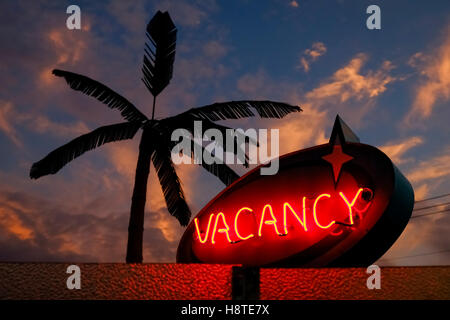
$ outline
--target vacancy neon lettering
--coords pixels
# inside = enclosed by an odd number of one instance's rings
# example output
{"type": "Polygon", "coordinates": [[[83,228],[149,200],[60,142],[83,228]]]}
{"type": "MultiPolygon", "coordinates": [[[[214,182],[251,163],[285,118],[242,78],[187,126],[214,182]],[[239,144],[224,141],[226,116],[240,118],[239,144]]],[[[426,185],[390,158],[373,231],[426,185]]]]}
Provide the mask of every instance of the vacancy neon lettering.
{"type": "MultiPolygon", "coordinates": [[[[288,202],[284,202],[282,207],[283,213],[282,221],[284,234],[279,231],[278,221],[271,204],[265,204],[261,211],[261,215],[258,222],[253,208],[247,207],[242,207],[236,212],[232,226],[234,230],[230,229],[223,211],[216,214],[212,213],[209,216],[205,231],[201,231],[198,218],[194,219],[197,237],[201,244],[206,244],[209,239],[211,244],[215,244],[217,237],[221,234],[220,238],[224,237],[229,243],[235,243],[253,238],[263,237],[265,233],[283,236],[288,235],[288,215],[293,216],[300,227],[304,232],[308,232],[315,226],[321,229],[329,229],[338,222],[335,220],[330,220],[330,214],[327,215],[328,219],[323,216],[323,207],[328,202],[333,200],[331,195],[327,193],[323,193],[314,198],[312,209],[307,207],[307,197],[301,197],[302,210],[295,210],[293,206],[288,202]],[[257,235],[248,231],[242,231],[244,221],[241,215],[253,215],[255,219],[254,231],[258,230],[257,235]],[[312,211],[312,222],[307,223],[307,209],[312,211]]],[[[338,201],[343,201],[348,209],[348,215],[350,223],[343,225],[350,226],[354,225],[353,213],[356,211],[360,213],[364,211],[369,207],[369,203],[361,210],[356,210],[355,205],[363,192],[363,188],[359,188],[356,192],[353,197],[347,197],[343,192],[339,192],[338,201]]]]}
{"type": "Polygon", "coordinates": [[[305,231],[307,231],[306,220],[306,197],[303,197],[302,203],[303,205],[303,220],[300,219],[295,211],[292,207],[287,201],[283,205],[283,218],[284,232],[286,236],[288,234],[287,227],[287,210],[285,209],[289,208],[291,212],[296,218],[298,221],[303,227],[305,231]]]}
{"type": "Polygon", "coordinates": [[[350,224],[353,225],[353,214],[352,209],[355,204],[357,199],[363,190],[362,188],[358,189],[358,190],[351,203],[350,204],[346,197],[342,192],[339,192],[339,194],[343,200],[344,200],[347,205],[349,209],[349,214],[350,224]]]}
{"type": "Polygon", "coordinates": [[[198,219],[197,218],[194,220],[199,240],[201,243],[205,243],[207,241],[209,233],[211,222],[214,216],[214,214],[211,214],[209,218],[209,219],[208,223],[207,228],[204,239],[202,239],[200,233],[201,233],[200,230],[198,223],[198,219]]]}
{"type": "Polygon", "coordinates": [[[249,213],[252,213],[253,211],[252,209],[247,207],[244,207],[237,211],[234,222],[234,226],[235,232],[237,236],[240,240],[246,240],[250,238],[254,237],[254,234],[250,234],[245,237],[241,236],[241,235],[238,230],[238,219],[240,214],[245,210],[249,211],[249,213]]]}
{"type": "Polygon", "coordinates": [[[322,194],[318,196],[314,202],[313,210],[313,214],[314,220],[317,226],[323,229],[327,229],[331,227],[336,221],[334,220],[332,221],[326,226],[321,225],[318,220],[317,215],[317,210],[316,210],[318,202],[323,198],[331,198],[331,195],[327,194],[322,194]]]}
{"type": "Polygon", "coordinates": [[[260,238],[262,235],[263,220],[266,225],[273,225],[276,234],[281,235],[281,233],[279,233],[277,226],[277,220],[274,215],[273,212],[272,206],[268,204],[266,205],[265,205],[262,211],[262,214],[260,222],[258,234],[260,238]],[[269,220],[264,221],[265,215],[266,210],[267,212],[267,208],[272,218],[273,219],[269,220]]]}
{"type": "Polygon", "coordinates": [[[211,242],[213,245],[215,242],[215,238],[216,232],[223,233],[226,235],[228,242],[232,242],[230,239],[229,232],[229,228],[226,222],[226,220],[224,215],[221,211],[216,217],[216,218],[212,235],[211,242]],[[220,217],[222,220],[222,222],[225,227],[226,228],[217,229],[218,222],[220,217]]]}

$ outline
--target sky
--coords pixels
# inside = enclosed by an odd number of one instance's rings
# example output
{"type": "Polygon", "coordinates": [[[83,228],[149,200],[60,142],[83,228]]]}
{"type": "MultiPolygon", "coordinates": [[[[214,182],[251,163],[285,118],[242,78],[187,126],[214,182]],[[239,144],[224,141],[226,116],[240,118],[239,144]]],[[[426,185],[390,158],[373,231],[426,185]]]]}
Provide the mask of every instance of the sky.
{"type": "MultiPolygon", "coordinates": [[[[0,1],[0,151],[0,261],[123,262],[125,256],[129,210],[137,158],[139,134],[133,140],[109,144],[83,155],[54,175],[31,181],[28,176],[31,165],[62,144],[97,127],[122,121],[120,115],[94,99],[70,89],[63,80],[52,75],[51,70],[57,68],[83,74],[102,82],[125,97],[150,116],[152,97],[140,80],[145,38],[145,26],[157,10],[168,11],[178,29],[177,46],[173,78],[170,84],[158,98],[156,118],[174,115],[190,108],[226,100],[265,99],[285,102],[303,107],[303,113],[289,115],[283,119],[242,119],[223,123],[234,127],[278,128],[280,132],[280,154],[327,142],[335,116],[339,114],[364,143],[375,145],[388,154],[414,186],[416,201],[450,193],[450,27],[450,1],[372,1],[355,0],[321,1],[315,0],[231,1],[119,1],[0,1]],[[81,30],[66,29],[66,7],[76,3],[81,9],[81,30]],[[375,3],[381,8],[381,30],[368,30],[366,8],[375,3]]],[[[396,243],[377,263],[381,265],[450,265],[450,215],[445,212],[412,219],[396,243]]],[[[152,167],[149,182],[144,239],[144,262],[174,262],[178,242],[184,230],[166,210],[162,192],[152,167]]],[[[193,165],[181,165],[177,167],[191,211],[195,214],[225,187],[219,180],[193,165]]],[[[412,215],[449,209],[449,198],[417,203],[416,207],[441,204],[430,211],[418,211],[412,215]]]]}

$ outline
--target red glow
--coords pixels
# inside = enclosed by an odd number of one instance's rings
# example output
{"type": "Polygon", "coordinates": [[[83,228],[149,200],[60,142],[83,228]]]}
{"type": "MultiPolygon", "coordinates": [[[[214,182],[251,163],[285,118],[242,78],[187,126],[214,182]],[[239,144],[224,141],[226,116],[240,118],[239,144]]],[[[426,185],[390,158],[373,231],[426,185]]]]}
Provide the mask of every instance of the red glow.
{"type": "MultiPolygon", "coordinates": [[[[392,211],[389,205],[394,193],[408,203],[410,191],[403,194],[395,189],[393,182],[397,176],[402,177],[392,168],[392,162],[376,148],[359,143],[357,138],[347,126],[337,120],[330,142],[326,144],[299,151],[280,157],[280,171],[275,175],[262,176],[257,168],[244,175],[226,188],[207,204],[198,214],[195,221],[189,225],[180,242],[177,254],[177,262],[227,263],[258,266],[275,264],[303,266],[325,266],[347,252],[358,261],[362,259],[353,248],[362,239],[368,236],[371,240],[371,231],[384,213],[392,211]]],[[[363,243],[363,247],[379,249],[376,243],[363,243]]],[[[385,231],[392,236],[396,228],[385,231]]]]}
{"type": "Polygon", "coordinates": [[[349,203],[343,192],[339,192],[339,196],[340,195],[347,205],[349,209],[349,213],[350,225],[354,225],[353,220],[352,208],[355,204],[357,199],[363,190],[363,188],[358,189],[358,190],[351,203],[349,203]]]}
{"type": "Polygon", "coordinates": [[[353,159],[354,158],[350,156],[343,152],[341,145],[337,144],[333,145],[333,150],[331,154],[321,157],[325,160],[331,164],[333,168],[333,173],[335,182],[337,182],[341,169],[343,164],[353,159]]]}
{"type": "Polygon", "coordinates": [[[234,229],[236,234],[240,240],[246,240],[250,238],[254,237],[254,234],[249,234],[248,236],[244,237],[241,236],[238,230],[238,218],[241,212],[245,210],[248,210],[250,214],[251,213],[254,211],[252,209],[247,207],[242,207],[244,208],[239,209],[237,213],[236,214],[234,222],[234,229]]]}
{"type": "Polygon", "coordinates": [[[320,199],[324,197],[331,198],[331,195],[327,194],[322,194],[318,196],[314,202],[313,211],[313,215],[315,222],[317,226],[323,229],[327,229],[332,226],[335,222],[335,220],[331,221],[327,226],[322,226],[319,222],[317,218],[317,209],[316,211],[317,204],[320,199]]]}
{"type": "Polygon", "coordinates": [[[212,235],[211,242],[213,245],[215,242],[216,229],[218,233],[225,233],[228,241],[229,243],[233,242],[230,240],[229,231],[229,227],[227,223],[224,215],[223,212],[220,212],[216,217],[216,218],[212,235]],[[220,216],[222,219],[222,221],[225,227],[217,230],[217,226],[219,219],[220,216]]]}
{"type": "MultiPolygon", "coordinates": [[[[312,214],[314,223],[309,226],[314,229],[314,224],[321,229],[328,229],[336,224],[336,220],[332,220],[326,225],[324,225],[323,217],[330,217],[330,212],[335,212],[334,216],[339,216],[342,220],[342,209],[338,213],[336,208],[343,208],[343,203],[348,208],[349,224],[340,222],[341,225],[350,226],[354,224],[353,219],[353,210],[364,188],[359,188],[350,202],[342,191],[333,197],[331,194],[323,193],[314,198],[312,209],[307,207],[307,196],[302,197],[302,218],[300,218],[295,209],[287,202],[283,202],[283,222],[284,234],[280,233],[278,227],[278,220],[270,203],[263,205],[259,219],[258,238],[263,238],[263,226],[273,226],[273,233],[269,229],[264,232],[267,236],[273,235],[286,236],[289,234],[287,218],[288,216],[287,211],[289,209],[293,217],[295,217],[300,229],[291,224],[291,226],[296,233],[301,231],[308,232],[307,215],[307,211],[312,211],[312,214]],[[318,220],[322,215],[322,222],[318,220]],[[266,215],[270,214],[270,220],[266,215]]],[[[236,213],[234,217],[234,229],[232,233],[236,235],[234,242],[230,236],[230,231],[225,214],[220,211],[216,216],[212,212],[209,217],[204,238],[202,240],[198,219],[194,219],[197,232],[198,239],[203,245],[207,242],[210,228],[213,217],[215,216],[215,220],[213,230],[211,236],[211,244],[216,244],[216,233],[224,233],[228,243],[232,244],[250,239],[256,236],[248,230],[252,227],[248,224],[254,224],[256,217],[253,209],[249,207],[242,207],[236,213]],[[247,213],[252,215],[255,220],[247,221],[242,221],[240,218],[241,213],[247,213]],[[247,235],[243,236],[239,230],[243,228],[246,229],[247,235]],[[218,228],[219,219],[223,226],[222,228],[218,228]]],[[[356,210],[360,213],[368,209],[369,203],[361,210],[356,210]]],[[[330,233],[337,236],[342,232],[337,233],[330,233]]]]}
{"type": "MultiPolygon", "coordinates": [[[[334,181],[332,168],[324,159],[321,152],[319,164],[309,161],[303,166],[296,166],[285,165],[277,175],[269,176],[261,176],[257,172],[252,179],[246,178],[226,189],[214,199],[197,215],[185,234],[180,252],[196,261],[212,263],[235,263],[249,265],[261,265],[286,258],[310,248],[306,253],[305,259],[309,259],[308,254],[314,255],[328,250],[330,246],[341,242],[352,243],[372,227],[384,208],[386,196],[390,189],[376,188],[376,177],[372,177],[364,170],[352,161],[342,166],[338,182],[334,181]]],[[[337,249],[336,255],[343,253],[337,249]]]]}
{"type": "Polygon", "coordinates": [[[285,202],[283,205],[283,218],[284,230],[286,236],[288,233],[286,220],[286,207],[290,207],[289,208],[298,221],[303,227],[305,231],[307,231],[306,218],[306,197],[303,197],[303,202],[302,200],[303,206],[303,220],[300,219],[295,211],[288,202],[285,202]]]}
{"type": "Polygon", "coordinates": [[[205,243],[207,240],[209,233],[211,222],[214,215],[215,214],[211,214],[209,218],[208,224],[207,226],[207,230],[205,234],[205,238],[203,240],[201,237],[201,233],[199,229],[198,220],[198,218],[195,218],[194,220],[198,237],[198,238],[201,243],[205,243]]]}
{"type": "Polygon", "coordinates": [[[277,220],[274,215],[273,212],[272,206],[270,204],[266,204],[263,209],[262,212],[261,220],[260,221],[258,234],[260,238],[262,235],[262,230],[263,222],[268,225],[273,225],[275,230],[276,234],[281,235],[281,233],[279,233],[277,226],[277,220]],[[268,220],[264,221],[265,213],[267,208],[269,208],[270,214],[272,218],[272,220],[268,220]]]}

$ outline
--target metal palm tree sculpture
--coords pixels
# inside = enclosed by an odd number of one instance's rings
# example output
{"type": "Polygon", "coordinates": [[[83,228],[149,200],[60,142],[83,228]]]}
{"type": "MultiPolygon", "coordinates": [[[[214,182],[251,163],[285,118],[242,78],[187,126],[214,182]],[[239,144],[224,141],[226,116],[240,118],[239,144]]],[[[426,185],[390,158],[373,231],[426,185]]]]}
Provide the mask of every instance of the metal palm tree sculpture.
{"type": "MultiPolygon", "coordinates": [[[[172,117],[158,120],[154,118],[156,97],[169,83],[172,77],[176,43],[177,30],[168,13],[158,11],[146,27],[149,43],[146,43],[142,70],[144,83],[153,96],[153,108],[150,120],[128,100],[101,83],[82,75],[60,70],[53,70],[54,76],[63,77],[71,88],[93,97],[102,102],[112,109],[118,109],[126,122],[104,126],[77,138],[50,153],[46,157],[32,165],[29,177],[36,179],[49,174],[55,174],[66,164],[88,151],[110,142],[132,139],[140,128],[142,130],[130,214],[126,262],[131,263],[139,263],[143,261],[142,252],[144,219],[147,185],[151,161],[154,166],[162,188],[168,211],[184,226],[188,224],[191,214],[171,157],[171,152],[174,142],[170,140],[172,131],[177,128],[183,128],[193,133],[194,121],[201,121],[204,128],[215,128],[223,132],[228,128],[213,122],[219,120],[232,119],[253,116],[252,107],[262,117],[280,118],[291,112],[302,111],[299,107],[277,102],[265,101],[234,101],[214,104],[192,109],[172,117]]],[[[233,170],[224,164],[206,164],[202,162],[202,167],[216,176],[227,185],[239,177],[233,170]]]]}

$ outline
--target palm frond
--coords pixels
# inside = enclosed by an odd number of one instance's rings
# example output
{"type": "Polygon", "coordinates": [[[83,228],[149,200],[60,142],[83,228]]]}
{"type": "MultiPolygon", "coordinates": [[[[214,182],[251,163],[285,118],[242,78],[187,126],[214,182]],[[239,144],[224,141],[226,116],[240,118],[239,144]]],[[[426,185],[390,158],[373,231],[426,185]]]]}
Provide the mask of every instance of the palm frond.
{"type": "Polygon", "coordinates": [[[125,120],[143,122],[149,119],[137,109],[131,102],[103,84],[88,77],[67,71],[55,69],[52,73],[56,76],[64,78],[69,86],[74,90],[79,91],[95,98],[112,109],[118,109],[125,120]]]}
{"type": "Polygon", "coordinates": [[[177,218],[182,226],[186,226],[189,222],[191,216],[191,212],[186,202],[180,181],[171,158],[171,151],[170,146],[165,139],[159,139],[158,143],[154,145],[154,152],[152,156],[152,161],[156,170],[169,213],[176,218],[177,218]]]}
{"type": "Polygon", "coordinates": [[[177,30],[168,13],[158,11],[147,26],[147,30],[146,34],[149,41],[150,42],[145,44],[145,51],[142,72],[143,72],[143,76],[142,80],[150,92],[156,97],[169,83],[173,74],[173,66],[175,58],[176,42],[176,38],[177,30]]]}
{"type": "Polygon", "coordinates": [[[116,124],[100,127],[89,133],[81,136],[75,139],[63,146],[53,151],[41,160],[33,164],[30,173],[30,178],[35,179],[50,174],[54,174],[71,161],[84,153],[107,143],[121,140],[132,139],[141,125],[139,122],[125,122],[116,124]]]}
{"type": "MultiPolygon", "coordinates": [[[[165,129],[165,134],[170,138],[170,133],[179,128],[187,130],[194,138],[194,121],[202,121],[202,131],[205,131],[209,129],[215,129],[221,132],[223,137],[227,137],[227,129],[233,130],[235,129],[215,123],[207,119],[201,119],[196,116],[189,114],[182,114],[160,120],[159,122],[165,129]]],[[[237,136],[241,135],[241,137],[245,143],[254,143],[259,148],[259,142],[251,137],[247,136],[239,131],[236,131],[237,136]]],[[[239,147],[237,143],[237,139],[234,139],[234,154],[237,155],[239,147]]],[[[244,166],[248,168],[249,162],[249,157],[245,153],[244,166]]],[[[222,144],[221,146],[223,149],[224,147],[222,144]]],[[[244,153],[245,151],[245,145],[244,147],[244,153]]],[[[225,144],[225,141],[222,142],[225,144]]]]}
{"type": "MultiPolygon", "coordinates": [[[[182,128],[190,132],[191,137],[187,137],[191,143],[191,158],[194,158],[194,145],[199,145],[193,138],[194,134],[193,123],[184,118],[177,118],[176,117],[167,118],[159,121],[155,127],[155,129],[159,131],[159,135],[164,138],[161,140],[169,141],[171,151],[178,141],[171,141],[171,134],[175,129],[182,128]]],[[[216,163],[209,165],[202,161],[201,166],[209,172],[219,178],[227,186],[240,177],[238,174],[234,172],[231,168],[224,164],[220,164],[216,163]]],[[[211,126],[208,125],[208,128],[214,127],[224,133],[225,129],[230,129],[227,127],[218,125],[210,121],[206,120],[211,126]]],[[[248,167],[248,156],[245,154],[245,166],[248,167]]],[[[203,154],[206,148],[201,145],[200,146],[203,154]]],[[[237,147],[234,147],[235,153],[237,155],[237,147]]],[[[204,119],[199,121],[205,121],[204,119]]]]}
{"type": "MultiPolygon", "coordinates": [[[[202,125],[202,131],[205,131],[209,129],[216,129],[220,131],[225,138],[226,134],[226,130],[233,129],[229,127],[212,122],[208,119],[204,119],[197,116],[193,114],[187,113],[183,113],[178,115],[160,120],[161,124],[168,126],[172,130],[176,129],[181,128],[188,130],[194,136],[194,121],[201,121],[202,125]]],[[[256,143],[258,141],[253,141],[256,143]]]]}
{"type": "MultiPolygon", "coordinates": [[[[239,178],[240,176],[233,170],[227,165],[223,163],[218,163],[208,164],[203,160],[200,165],[201,166],[207,171],[217,177],[223,183],[227,186],[229,185],[239,178]]],[[[191,157],[194,158],[194,153],[192,147],[191,157]]],[[[205,149],[202,145],[202,153],[204,153],[205,149]]],[[[194,140],[192,142],[195,144],[194,140]]],[[[211,156],[215,157],[214,155],[211,156]]]]}
{"type": "MultiPolygon", "coordinates": [[[[153,128],[161,138],[160,141],[169,141],[170,151],[179,141],[171,141],[171,133],[176,129],[183,128],[191,132],[192,138],[187,137],[191,143],[191,152],[190,156],[194,159],[194,145],[199,145],[196,141],[193,140],[194,132],[193,127],[193,123],[188,121],[184,118],[178,119],[176,117],[168,118],[159,121],[153,128]]],[[[209,165],[203,161],[199,165],[218,178],[227,186],[240,177],[238,174],[225,164],[216,163],[209,165]]],[[[207,128],[213,127],[224,132],[225,130],[230,128],[218,125],[210,121],[206,120],[208,122],[207,128]]],[[[245,166],[248,166],[248,156],[245,154],[245,166]]],[[[205,149],[201,144],[202,154],[204,153],[205,149]]],[[[235,154],[237,154],[237,149],[235,146],[235,154]]],[[[205,120],[200,120],[204,122],[205,120]]]]}
{"type": "Polygon", "coordinates": [[[219,164],[215,163],[211,164],[212,165],[207,164],[203,161],[201,165],[204,169],[218,178],[223,183],[227,186],[231,184],[236,180],[240,178],[238,174],[225,164],[219,164]]]}
{"type": "Polygon", "coordinates": [[[252,107],[256,110],[260,117],[265,118],[281,118],[292,112],[299,112],[303,110],[300,107],[287,104],[288,103],[269,101],[256,101],[245,100],[241,101],[233,101],[218,103],[196,108],[193,108],[181,114],[189,114],[194,115],[202,119],[206,119],[213,121],[250,117],[255,116],[251,109],[252,107]]]}

